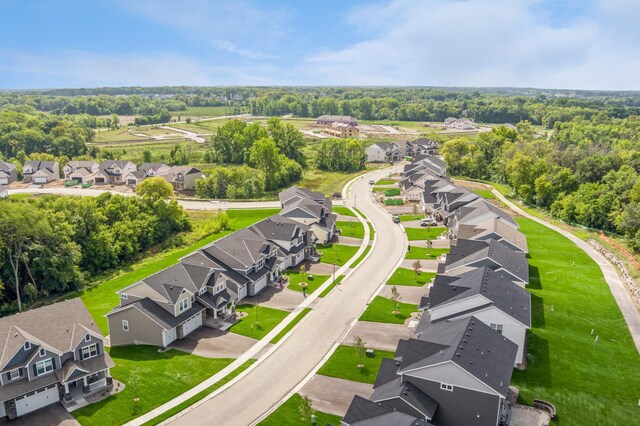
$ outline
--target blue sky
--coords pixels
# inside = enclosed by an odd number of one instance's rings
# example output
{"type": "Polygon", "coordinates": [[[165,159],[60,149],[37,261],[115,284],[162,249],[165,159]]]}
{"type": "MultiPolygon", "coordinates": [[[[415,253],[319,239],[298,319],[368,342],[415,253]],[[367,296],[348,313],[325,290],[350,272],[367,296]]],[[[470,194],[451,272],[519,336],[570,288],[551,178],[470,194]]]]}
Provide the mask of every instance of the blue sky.
{"type": "Polygon", "coordinates": [[[312,1],[124,0],[0,0],[0,88],[86,87],[128,85],[420,85],[451,86],[506,86],[588,89],[640,90],[640,57],[640,0],[406,0],[312,1]]]}

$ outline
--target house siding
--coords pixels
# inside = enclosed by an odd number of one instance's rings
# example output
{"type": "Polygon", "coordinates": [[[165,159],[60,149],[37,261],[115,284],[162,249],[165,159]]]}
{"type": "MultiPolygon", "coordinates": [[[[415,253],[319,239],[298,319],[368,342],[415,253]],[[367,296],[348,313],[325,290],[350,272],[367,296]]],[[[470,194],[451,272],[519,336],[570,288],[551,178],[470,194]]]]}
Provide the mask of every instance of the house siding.
{"type": "Polygon", "coordinates": [[[146,344],[158,346],[163,346],[162,332],[163,328],[158,324],[142,313],[136,308],[129,308],[129,309],[108,315],[109,333],[112,346],[119,346],[137,344],[146,344]],[[129,332],[122,330],[122,320],[127,320],[129,323],[129,332]]]}
{"type": "Polygon", "coordinates": [[[97,348],[97,355],[101,355],[104,351],[104,347],[103,340],[99,339],[92,335],[90,335],[90,341],[86,342],[83,337],[82,341],[78,345],[75,350],[74,353],[75,360],[82,361],[82,349],[87,346],[92,346],[90,345],[96,344],[97,348]]]}

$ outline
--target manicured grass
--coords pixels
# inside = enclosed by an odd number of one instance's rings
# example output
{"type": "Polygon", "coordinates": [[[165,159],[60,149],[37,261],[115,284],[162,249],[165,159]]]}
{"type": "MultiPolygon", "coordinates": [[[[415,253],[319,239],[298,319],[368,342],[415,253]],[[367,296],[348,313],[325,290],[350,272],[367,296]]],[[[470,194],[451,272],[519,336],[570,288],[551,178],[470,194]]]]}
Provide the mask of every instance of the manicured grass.
{"type": "Polygon", "coordinates": [[[473,189],[472,192],[486,199],[494,199],[496,198],[494,194],[489,190],[477,189],[473,189]]]}
{"type": "Polygon", "coordinates": [[[383,193],[391,188],[385,187],[378,187],[374,186],[372,189],[373,192],[379,192],[383,193]]]}
{"type": "Polygon", "coordinates": [[[441,248],[433,248],[429,249],[422,247],[411,246],[411,251],[406,253],[405,258],[406,259],[434,260],[438,258],[441,255],[449,252],[449,249],[441,248]]]}
{"type": "Polygon", "coordinates": [[[363,239],[365,231],[364,230],[364,226],[361,222],[349,221],[336,221],[336,226],[341,230],[340,235],[346,237],[350,237],[354,238],[363,239]]]}
{"type": "Polygon", "coordinates": [[[236,307],[236,311],[248,314],[237,323],[232,326],[228,331],[259,340],[264,337],[284,319],[290,312],[264,306],[248,304],[241,304],[236,307]]]}
{"type": "Polygon", "coordinates": [[[225,385],[243,372],[257,360],[250,359],[213,385],[182,403],[149,421],[144,423],[143,426],[151,426],[156,425],[166,420],[190,406],[201,400],[208,395],[225,385]]]}
{"type": "Polygon", "coordinates": [[[354,268],[361,263],[371,249],[371,247],[372,246],[368,245],[360,256],[352,263],[350,267],[353,268],[354,268]]]}
{"type": "Polygon", "coordinates": [[[322,252],[321,262],[329,264],[333,264],[335,260],[335,265],[341,266],[345,264],[349,259],[355,255],[359,248],[360,247],[342,245],[338,244],[327,244],[325,245],[317,245],[316,247],[318,251],[322,252]]]}
{"type": "Polygon", "coordinates": [[[23,193],[18,193],[16,194],[12,194],[8,196],[8,199],[18,200],[22,200],[33,197],[37,194],[23,193]]]}
{"type": "Polygon", "coordinates": [[[385,179],[381,179],[376,182],[375,181],[375,185],[389,185],[398,184],[398,182],[397,180],[385,179]]]}
{"type": "MultiPolygon", "coordinates": [[[[299,407],[302,399],[301,395],[297,393],[293,395],[266,418],[257,425],[262,426],[271,426],[294,425],[303,424],[300,418],[299,407]]],[[[316,410],[314,414],[318,420],[316,424],[321,425],[329,424],[338,425],[341,423],[341,417],[339,416],[321,412],[316,410]]]]}
{"type": "Polygon", "coordinates": [[[345,345],[340,345],[323,366],[318,370],[317,374],[365,383],[373,384],[383,358],[393,358],[395,353],[381,350],[375,350],[375,356],[371,358],[359,356],[357,348],[345,345]],[[365,366],[361,368],[358,368],[359,363],[365,366]]]}
{"type": "Polygon", "coordinates": [[[639,409],[637,405],[640,394],[640,358],[622,316],[597,264],[573,243],[561,235],[529,219],[517,218],[521,230],[527,237],[530,254],[530,284],[526,287],[532,294],[532,327],[528,336],[528,366],[526,371],[514,370],[512,384],[520,388],[520,401],[530,405],[535,397],[555,403],[558,413],[558,423],[566,425],[592,425],[597,424],[626,425],[637,424],[639,409]]]}
{"type": "Polygon", "coordinates": [[[332,209],[334,213],[336,213],[345,216],[356,217],[356,215],[350,208],[342,206],[334,206],[332,209]]]}
{"type": "Polygon", "coordinates": [[[447,231],[447,227],[422,227],[420,228],[405,228],[406,234],[409,241],[421,240],[419,241],[433,240],[447,231]]]}
{"type": "Polygon", "coordinates": [[[311,294],[325,282],[331,277],[328,275],[313,275],[314,279],[309,281],[308,277],[309,273],[302,274],[298,271],[293,270],[291,271],[285,271],[284,273],[289,279],[288,289],[300,292],[302,292],[302,288],[299,284],[302,282],[306,282],[308,285],[306,289],[307,294],[311,294]]]}
{"type": "Polygon", "coordinates": [[[88,405],[73,412],[73,416],[83,425],[121,425],[143,414],[185,392],[230,364],[233,359],[212,359],[189,354],[176,350],[159,353],[157,347],[147,346],[112,347],[109,351],[116,365],[110,370],[113,378],[125,384],[125,389],[121,392],[97,403],[88,405]],[[139,382],[137,393],[132,384],[131,376],[137,376],[139,382]],[[138,401],[133,400],[137,397],[138,401]]]}
{"type": "Polygon", "coordinates": [[[417,214],[415,215],[411,214],[408,214],[404,215],[400,215],[399,217],[401,222],[405,222],[419,220],[420,220],[426,217],[425,216],[424,214],[417,214]]]}
{"type": "Polygon", "coordinates": [[[272,215],[277,213],[279,209],[262,209],[248,210],[228,210],[227,214],[231,220],[231,229],[208,236],[187,247],[179,249],[173,249],[143,260],[127,267],[126,272],[106,281],[95,287],[85,290],[81,297],[85,305],[104,335],[108,334],[108,325],[105,315],[120,302],[115,292],[178,262],[180,258],[222,237],[272,215]]]}
{"type": "Polygon", "coordinates": [[[371,222],[367,222],[368,227],[370,232],[369,239],[372,240],[374,239],[375,235],[375,231],[373,226],[371,222]]]}
{"type": "Polygon", "coordinates": [[[396,303],[389,299],[380,296],[376,296],[359,319],[361,321],[403,324],[407,318],[409,318],[411,313],[418,311],[417,305],[398,302],[399,306],[397,307],[396,303]],[[393,313],[396,309],[398,308],[399,313],[393,313]]]}
{"type": "Polygon", "coordinates": [[[339,275],[318,297],[323,298],[327,296],[335,286],[341,282],[344,278],[346,276],[342,275],[339,275]]]}
{"type": "Polygon", "coordinates": [[[389,189],[384,191],[384,195],[388,197],[397,196],[401,194],[401,190],[398,188],[394,188],[396,189],[389,189]]]}
{"type": "Polygon", "coordinates": [[[297,324],[311,311],[311,308],[305,308],[275,337],[269,342],[273,344],[278,342],[297,324]]]}
{"type": "Polygon", "coordinates": [[[385,199],[384,202],[385,205],[390,206],[404,205],[404,200],[400,198],[396,198],[398,199],[385,199]]]}
{"type": "Polygon", "coordinates": [[[413,270],[404,268],[397,268],[396,270],[389,279],[386,285],[413,286],[422,286],[431,281],[436,275],[436,273],[422,271],[416,276],[413,270]]]}

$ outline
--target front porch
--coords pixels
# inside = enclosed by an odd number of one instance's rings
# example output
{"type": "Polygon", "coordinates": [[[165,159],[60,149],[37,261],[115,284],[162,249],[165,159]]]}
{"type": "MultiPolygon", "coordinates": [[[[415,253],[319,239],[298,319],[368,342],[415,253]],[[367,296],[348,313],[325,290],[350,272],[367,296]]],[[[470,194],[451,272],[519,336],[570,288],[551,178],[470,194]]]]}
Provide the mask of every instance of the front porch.
{"type": "Polygon", "coordinates": [[[116,387],[108,369],[76,378],[71,378],[60,385],[61,402],[65,409],[70,412],[89,404],[105,398],[122,390],[124,386],[118,382],[116,387]]]}

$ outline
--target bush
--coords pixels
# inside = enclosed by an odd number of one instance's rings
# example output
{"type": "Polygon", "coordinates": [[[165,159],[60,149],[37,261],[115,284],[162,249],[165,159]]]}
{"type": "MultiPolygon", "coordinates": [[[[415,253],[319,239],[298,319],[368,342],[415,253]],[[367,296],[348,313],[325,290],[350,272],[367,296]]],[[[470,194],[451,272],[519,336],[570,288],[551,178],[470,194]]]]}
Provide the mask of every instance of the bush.
{"type": "Polygon", "coordinates": [[[395,189],[391,189],[384,191],[384,195],[388,197],[392,196],[396,196],[401,194],[401,190],[398,188],[393,188],[395,189]]]}
{"type": "Polygon", "coordinates": [[[388,199],[384,201],[384,204],[388,206],[403,205],[404,205],[404,200],[400,199],[388,199]]]}

